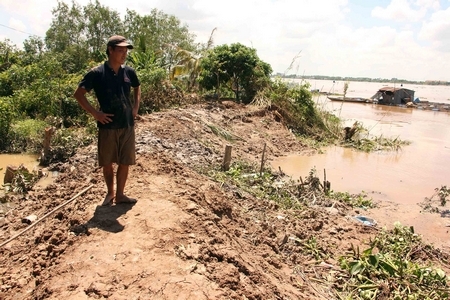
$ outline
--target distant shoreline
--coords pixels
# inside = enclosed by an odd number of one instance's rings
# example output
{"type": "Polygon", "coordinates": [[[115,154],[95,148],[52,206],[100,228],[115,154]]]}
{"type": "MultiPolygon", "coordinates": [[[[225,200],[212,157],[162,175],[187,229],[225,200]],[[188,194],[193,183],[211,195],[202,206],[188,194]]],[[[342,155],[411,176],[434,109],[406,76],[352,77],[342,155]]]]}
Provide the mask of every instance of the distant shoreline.
{"type": "Polygon", "coordinates": [[[285,75],[278,73],[272,77],[278,77],[290,79],[303,79],[322,80],[345,81],[368,82],[388,83],[397,84],[409,84],[432,85],[437,85],[450,86],[450,81],[429,80],[423,81],[413,81],[402,79],[395,78],[387,79],[377,78],[355,77],[326,76],[317,75],[309,76],[285,75]]]}

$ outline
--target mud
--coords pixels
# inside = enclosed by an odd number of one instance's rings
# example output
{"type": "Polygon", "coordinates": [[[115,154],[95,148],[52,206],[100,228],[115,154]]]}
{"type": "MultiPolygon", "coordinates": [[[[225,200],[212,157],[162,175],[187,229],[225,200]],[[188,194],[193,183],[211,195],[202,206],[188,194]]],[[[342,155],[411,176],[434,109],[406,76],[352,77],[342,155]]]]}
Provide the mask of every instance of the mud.
{"type": "Polygon", "coordinates": [[[266,143],[266,158],[270,160],[287,153],[313,151],[300,143],[270,111],[252,106],[245,107],[231,102],[220,103],[214,102],[142,116],[136,125],[137,141],[137,164],[130,169],[126,193],[139,201],[135,204],[123,204],[104,207],[100,206],[106,193],[101,170],[96,163],[96,145],[81,149],[67,163],[50,166],[60,174],[54,183],[44,187],[38,185],[26,195],[14,197],[2,220],[0,241],[4,241],[30,226],[21,219],[33,214],[40,218],[66,201],[71,202],[23,234],[0,249],[0,299],[287,299],[334,299],[332,279],[340,274],[337,258],[355,246],[364,245],[380,228],[358,224],[349,217],[362,212],[343,206],[328,207],[313,205],[302,210],[283,210],[274,202],[261,200],[235,188],[213,181],[203,174],[208,170],[221,167],[225,145],[232,145],[232,161],[245,160],[259,163],[266,143]],[[234,140],[229,142],[216,132],[218,127],[234,140]],[[87,188],[89,189],[74,200],[75,195],[87,188]],[[307,243],[316,240],[314,247],[307,243]]]}

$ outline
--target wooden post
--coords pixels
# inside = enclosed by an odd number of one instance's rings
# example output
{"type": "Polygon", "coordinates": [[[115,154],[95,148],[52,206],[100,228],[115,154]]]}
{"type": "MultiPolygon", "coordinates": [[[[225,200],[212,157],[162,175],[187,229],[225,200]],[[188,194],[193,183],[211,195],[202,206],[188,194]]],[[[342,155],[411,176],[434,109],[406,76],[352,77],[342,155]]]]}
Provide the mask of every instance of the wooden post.
{"type": "Polygon", "coordinates": [[[329,181],[327,181],[326,176],[326,169],[324,169],[324,179],[323,183],[324,193],[328,193],[330,191],[331,185],[329,181]]]}
{"type": "Polygon", "coordinates": [[[47,162],[50,149],[51,138],[54,132],[54,127],[48,127],[45,129],[45,133],[43,145],[43,150],[41,154],[40,160],[40,164],[45,165],[47,162]]]}
{"type": "Polygon", "coordinates": [[[11,165],[8,165],[6,168],[5,174],[3,182],[5,183],[3,184],[12,183],[12,181],[19,168],[15,166],[11,165]]]}
{"type": "Polygon", "coordinates": [[[262,156],[260,170],[260,176],[262,176],[265,159],[266,146],[266,142],[264,145],[262,156]]]}
{"type": "Polygon", "coordinates": [[[231,157],[232,147],[231,145],[226,145],[225,150],[225,152],[222,166],[222,170],[224,171],[228,171],[230,166],[231,161],[231,157]]]}

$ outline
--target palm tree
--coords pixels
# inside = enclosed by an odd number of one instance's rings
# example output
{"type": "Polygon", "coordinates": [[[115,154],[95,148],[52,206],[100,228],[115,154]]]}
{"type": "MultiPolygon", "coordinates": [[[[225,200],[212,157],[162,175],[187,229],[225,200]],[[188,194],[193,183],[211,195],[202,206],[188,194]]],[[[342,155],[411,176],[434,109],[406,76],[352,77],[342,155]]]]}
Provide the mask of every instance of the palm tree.
{"type": "Polygon", "coordinates": [[[176,65],[171,69],[170,75],[170,79],[174,80],[179,77],[187,79],[187,88],[189,92],[195,87],[198,76],[200,72],[200,64],[202,59],[207,52],[213,45],[213,35],[217,28],[214,28],[204,49],[201,50],[199,54],[197,54],[191,51],[188,51],[174,45],[177,51],[175,58],[177,61],[176,65]]]}

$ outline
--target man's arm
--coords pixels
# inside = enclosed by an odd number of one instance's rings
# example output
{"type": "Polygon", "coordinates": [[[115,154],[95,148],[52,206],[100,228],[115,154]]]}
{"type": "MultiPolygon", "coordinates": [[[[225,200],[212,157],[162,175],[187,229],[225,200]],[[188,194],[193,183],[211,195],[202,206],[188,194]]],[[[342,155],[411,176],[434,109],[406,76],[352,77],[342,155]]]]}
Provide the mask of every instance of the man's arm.
{"type": "Polygon", "coordinates": [[[97,110],[90,104],[86,97],[86,95],[87,91],[83,88],[82,87],[78,87],[75,92],[74,95],[75,99],[77,100],[81,107],[89,113],[98,121],[103,124],[106,124],[112,122],[112,119],[109,117],[115,115],[111,114],[107,114],[97,110]]]}
{"type": "Polygon", "coordinates": [[[138,86],[133,88],[134,105],[133,108],[133,118],[135,118],[137,117],[140,104],[141,92],[140,86],[138,86]]]}

